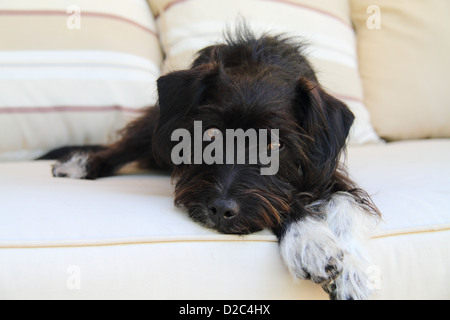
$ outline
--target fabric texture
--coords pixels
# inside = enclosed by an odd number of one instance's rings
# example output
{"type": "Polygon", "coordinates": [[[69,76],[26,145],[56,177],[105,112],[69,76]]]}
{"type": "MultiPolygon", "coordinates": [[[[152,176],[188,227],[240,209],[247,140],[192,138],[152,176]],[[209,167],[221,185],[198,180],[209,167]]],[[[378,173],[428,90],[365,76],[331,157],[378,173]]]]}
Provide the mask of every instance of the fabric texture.
{"type": "Polygon", "coordinates": [[[359,144],[379,141],[371,125],[369,114],[363,103],[363,92],[358,70],[355,36],[350,20],[349,4],[347,0],[285,0],[281,1],[267,0],[165,0],[148,0],[156,18],[162,46],[166,56],[163,72],[187,68],[193,60],[196,52],[204,47],[223,42],[223,35],[225,31],[234,29],[243,20],[258,34],[268,33],[277,34],[283,33],[308,43],[305,53],[313,65],[322,85],[336,96],[348,104],[357,117],[351,133],[350,143],[359,144]]]}
{"type": "MultiPolygon", "coordinates": [[[[294,282],[282,262],[275,236],[267,230],[244,237],[220,234],[195,223],[182,211],[173,206],[173,188],[170,177],[155,173],[136,172],[129,169],[122,171],[122,175],[93,181],[51,178],[51,162],[38,162],[0,163],[0,299],[19,298],[76,298],[221,299],[327,299],[320,286],[307,281],[294,282]],[[78,273],[80,284],[79,290],[71,281],[78,273]]],[[[351,176],[372,195],[383,215],[383,221],[369,243],[369,250],[373,260],[373,274],[376,290],[374,299],[450,299],[448,280],[450,276],[450,208],[447,203],[450,196],[450,140],[426,140],[350,147],[347,162],[351,176]]]]}
{"type": "Polygon", "coordinates": [[[388,0],[352,0],[352,17],[357,33],[357,38],[361,76],[363,80],[365,103],[371,114],[373,126],[379,135],[388,140],[450,137],[450,96],[448,88],[448,76],[450,72],[450,65],[448,61],[450,54],[450,2],[446,0],[433,0],[429,1],[413,0],[392,1],[388,0]]]}
{"type": "Polygon", "coordinates": [[[155,83],[160,71],[162,56],[153,17],[145,0],[110,0],[106,6],[102,0],[53,1],[47,0],[37,1],[5,0],[0,2],[0,110],[0,160],[25,159],[37,156],[49,149],[70,144],[95,144],[111,142],[116,138],[115,133],[128,121],[139,114],[140,108],[154,104],[157,98],[155,83]]]}

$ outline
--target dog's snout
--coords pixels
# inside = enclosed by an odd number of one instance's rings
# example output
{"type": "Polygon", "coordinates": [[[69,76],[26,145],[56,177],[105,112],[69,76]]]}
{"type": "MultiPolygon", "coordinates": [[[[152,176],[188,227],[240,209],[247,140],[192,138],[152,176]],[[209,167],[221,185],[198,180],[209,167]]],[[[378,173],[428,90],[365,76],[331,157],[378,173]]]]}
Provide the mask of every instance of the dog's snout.
{"type": "Polygon", "coordinates": [[[230,220],[236,217],[239,213],[239,207],[238,203],[234,200],[230,199],[225,199],[218,198],[214,199],[211,199],[208,204],[208,208],[212,214],[217,220],[219,222],[221,219],[230,220]]]}

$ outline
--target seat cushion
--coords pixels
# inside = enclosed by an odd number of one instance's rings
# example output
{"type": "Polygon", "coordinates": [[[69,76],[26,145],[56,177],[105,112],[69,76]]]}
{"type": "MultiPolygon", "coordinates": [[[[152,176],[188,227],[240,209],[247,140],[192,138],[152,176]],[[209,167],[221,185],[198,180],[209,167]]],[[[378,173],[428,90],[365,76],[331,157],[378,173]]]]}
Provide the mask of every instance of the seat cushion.
{"type": "MultiPolygon", "coordinates": [[[[51,162],[0,163],[0,298],[112,298],[251,299],[327,299],[320,287],[307,281],[294,282],[281,261],[275,236],[266,230],[246,237],[220,234],[193,223],[181,210],[174,208],[170,178],[155,172],[139,172],[125,170],[118,176],[93,181],[52,178],[50,172],[51,162]]],[[[450,241],[450,208],[447,203],[450,196],[450,140],[426,140],[352,147],[348,150],[347,161],[351,175],[363,187],[370,192],[383,214],[383,222],[368,244],[373,259],[372,274],[377,290],[373,298],[386,299],[449,299],[450,241]]]]}
{"type": "Polygon", "coordinates": [[[369,243],[376,272],[380,271],[381,280],[380,289],[375,297],[393,299],[450,299],[449,279],[450,273],[450,208],[448,201],[450,197],[450,140],[439,140],[435,139],[390,143],[383,146],[370,146],[354,147],[348,150],[348,163],[351,174],[359,184],[371,193],[383,216],[379,229],[369,243]]]}
{"type": "Polygon", "coordinates": [[[305,280],[296,286],[281,261],[275,236],[267,231],[244,237],[218,234],[193,222],[180,210],[174,209],[170,177],[154,173],[125,174],[95,181],[60,179],[51,178],[51,161],[38,162],[0,163],[0,202],[2,206],[0,214],[0,299],[24,298],[29,299],[259,299],[326,299],[327,295],[320,288],[305,280]]]}

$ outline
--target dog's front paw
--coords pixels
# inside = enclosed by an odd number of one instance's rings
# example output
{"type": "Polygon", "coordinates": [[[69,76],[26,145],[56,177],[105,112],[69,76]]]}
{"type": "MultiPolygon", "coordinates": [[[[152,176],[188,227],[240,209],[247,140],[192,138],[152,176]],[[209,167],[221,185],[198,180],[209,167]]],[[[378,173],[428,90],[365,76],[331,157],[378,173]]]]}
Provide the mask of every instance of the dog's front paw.
{"type": "Polygon", "coordinates": [[[357,261],[347,254],[343,262],[344,266],[342,272],[333,282],[323,285],[322,287],[329,295],[331,300],[365,300],[369,298],[374,290],[366,271],[363,267],[358,265],[358,261],[357,261]]]}
{"type": "Polygon", "coordinates": [[[83,179],[87,177],[88,173],[88,165],[89,155],[86,153],[75,153],[70,155],[67,159],[58,161],[53,165],[52,169],[52,173],[54,177],[66,177],[76,179],[83,179]]]}
{"type": "Polygon", "coordinates": [[[334,236],[324,221],[310,217],[304,219],[290,224],[280,243],[281,254],[292,275],[298,279],[310,279],[316,283],[325,285],[330,283],[339,276],[342,271],[344,254],[337,244],[335,240],[334,236]]]}

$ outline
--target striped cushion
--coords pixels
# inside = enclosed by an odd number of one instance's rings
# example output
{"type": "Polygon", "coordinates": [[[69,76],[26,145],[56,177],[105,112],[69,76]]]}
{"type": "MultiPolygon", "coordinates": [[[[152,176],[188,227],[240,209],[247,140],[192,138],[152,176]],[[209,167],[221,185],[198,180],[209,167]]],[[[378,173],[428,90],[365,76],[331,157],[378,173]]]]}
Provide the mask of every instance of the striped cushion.
{"type": "Polygon", "coordinates": [[[167,58],[164,64],[164,71],[186,68],[191,62],[195,52],[205,46],[221,42],[224,30],[231,28],[243,17],[256,32],[264,32],[285,33],[305,39],[310,45],[307,53],[317,72],[321,84],[347,103],[357,117],[351,133],[350,142],[356,144],[380,141],[371,125],[369,114],[363,103],[363,92],[358,70],[355,36],[350,20],[348,0],[182,0],[148,0],[157,20],[162,46],[167,58]]]}
{"type": "Polygon", "coordinates": [[[107,0],[86,0],[60,1],[44,0],[36,1],[1,0],[0,5],[0,82],[0,160],[32,158],[51,148],[71,144],[94,144],[111,142],[115,137],[115,132],[133,117],[139,114],[140,108],[156,103],[155,81],[159,75],[162,56],[152,14],[145,0],[107,0]]]}

